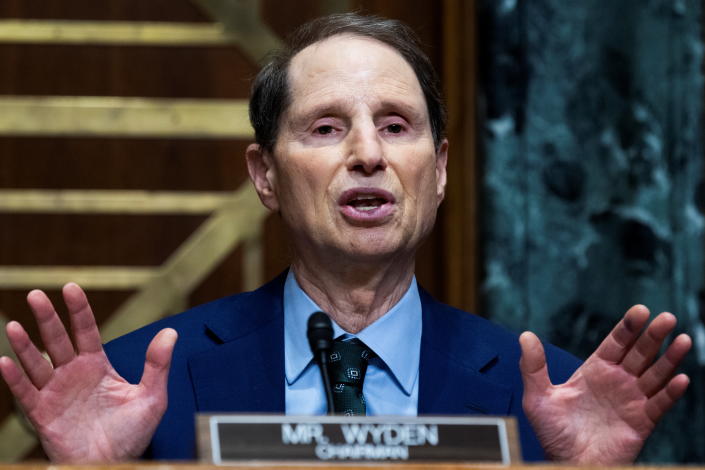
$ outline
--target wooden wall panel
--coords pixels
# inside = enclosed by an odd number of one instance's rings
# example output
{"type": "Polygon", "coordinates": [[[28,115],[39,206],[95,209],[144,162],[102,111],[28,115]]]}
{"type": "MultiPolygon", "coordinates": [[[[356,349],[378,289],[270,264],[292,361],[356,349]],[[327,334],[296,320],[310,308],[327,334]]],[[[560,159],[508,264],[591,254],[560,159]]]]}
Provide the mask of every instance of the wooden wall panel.
{"type": "Polygon", "coordinates": [[[162,21],[185,22],[208,22],[212,21],[196,5],[186,0],[104,0],[100,1],[90,0],[3,0],[0,4],[0,18],[52,19],[120,21],[162,21]]]}
{"type": "MultiPolygon", "coordinates": [[[[257,70],[256,63],[236,46],[199,47],[110,46],[2,43],[0,49],[0,95],[124,96],[170,98],[243,99],[249,95],[250,80],[257,70]]],[[[35,138],[2,136],[0,140],[0,189],[73,189],[192,191],[234,191],[247,179],[243,153],[248,142],[239,140],[78,138],[35,138]]],[[[159,267],[205,220],[206,215],[135,215],[0,213],[0,266],[15,265],[119,266],[123,265],[159,267]]],[[[212,22],[195,4],[185,0],[42,1],[22,0],[0,2],[0,19],[60,19],[83,20],[212,22]]],[[[201,303],[242,289],[242,249],[237,249],[224,259],[190,296],[189,304],[201,303]]],[[[34,339],[39,336],[25,304],[26,289],[2,289],[0,293],[0,310],[6,319],[20,319],[34,339]]],[[[98,319],[101,324],[136,291],[90,289],[88,293],[98,319]]],[[[5,386],[0,388],[0,423],[10,416],[14,404],[5,386]]],[[[47,289],[48,293],[63,316],[63,306],[58,289],[47,289]]],[[[42,457],[41,450],[35,449],[28,457],[42,457]]]]}
{"type": "Polygon", "coordinates": [[[241,248],[238,248],[223,260],[210,274],[199,287],[192,292],[188,299],[189,305],[199,305],[226,296],[234,294],[241,290],[244,283],[242,270],[238,269],[233,269],[233,266],[240,266],[242,262],[243,253],[241,248]]]}
{"type": "Polygon", "coordinates": [[[182,47],[66,45],[0,44],[0,63],[7,64],[0,75],[0,94],[33,95],[134,96],[188,98],[248,98],[251,79],[258,69],[255,63],[235,47],[182,47]]]}
{"type": "Polygon", "coordinates": [[[448,136],[450,144],[446,198],[439,215],[439,223],[443,236],[439,247],[444,261],[442,270],[445,275],[443,297],[446,302],[474,313],[482,314],[479,298],[481,275],[479,266],[481,257],[479,219],[480,159],[478,155],[477,117],[477,51],[476,12],[475,1],[455,0],[446,0],[444,4],[443,53],[443,75],[444,91],[448,108],[448,136]]]}
{"type": "Polygon", "coordinates": [[[90,189],[137,190],[147,189],[156,190],[208,191],[235,190],[248,179],[244,155],[248,142],[237,140],[151,139],[54,138],[0,137],[0,188],[90,189]]]}
{"type": "Polygon", "coordinates": [[[204,216],[178,215],[122,215],[118,216],[107,214],[0,214],[0,226],[12,229],[0,231],[0,245],[17,248],[0,250],[0,265],[114,265],[157,266],[163,263],[204,220],[204,216]]]}
{"type": "Polygon", "coordinates": [[[284,38],[297,26],[317,17],[322,13],[321,1],[317,0],[302,0],[294,2],[283,2],[275,0],[263,0],[261,4],[260,12],[263,22],[273,30],[279,37],[284,38]]]}

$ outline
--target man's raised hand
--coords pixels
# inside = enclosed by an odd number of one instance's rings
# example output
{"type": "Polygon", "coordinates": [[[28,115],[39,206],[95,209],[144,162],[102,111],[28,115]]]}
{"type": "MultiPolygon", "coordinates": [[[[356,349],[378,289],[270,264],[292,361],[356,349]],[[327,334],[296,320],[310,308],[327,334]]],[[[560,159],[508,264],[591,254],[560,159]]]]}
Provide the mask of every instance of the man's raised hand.
{"type": "Polygon", "coordinates": [[[520,338],[522,357],[520,366],[524,383],[524,409],[548,457],[554,460],[596,465],[603,464],[626,464],[634,460],[658,421],[684,393],[689,383],[688,377],[683,374],[672,376],[693,343],[688,335],[682,334],[675,338],[661,357],[655,360],[665,339],[675,329],[676,317],[669,313],[661,313],[644,329],[649,317],[649,310],[639,304],[630,309],[597,349],[571,377],[564,385],[552,385],[549,379],[542,345],[534,333],[524,332],[520,338]]]}
{"type": "Polygon", "coordinates": [[[38,325],[41,337],[51,362],[47,361],[19,323],[11,322],[6,326],[7,337],[21,365],[6,357],[0,357],[0,373],[23,410],[35,428],[44,449],[52,461],[78,463],[119,461],[136,458],[145,450],[167,406],[167,380],[171,358],[177,335],[173,329],[164,329],[157,334],[148,347],[143,375],[140,384],[132,385],[117,374],[105,355],[94,316],[84,293],[78,285],[71,283],[63,287],[63,296],[69,313],[73,342],[48,298],[43,292],[36,290],[29,293],[27,299],[38,325]]]}

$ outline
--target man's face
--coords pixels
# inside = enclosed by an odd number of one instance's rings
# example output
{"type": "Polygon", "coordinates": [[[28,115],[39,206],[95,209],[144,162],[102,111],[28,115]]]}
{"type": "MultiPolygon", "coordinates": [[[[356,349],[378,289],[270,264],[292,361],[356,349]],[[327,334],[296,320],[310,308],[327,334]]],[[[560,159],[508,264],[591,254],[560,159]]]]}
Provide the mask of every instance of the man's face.
{"type": "MultiPolygon", "coordinates": [[[[279,210],[292,235],[297,255],[302,258],[325,256],[329,259],[378,260],[400,255],[411,256],[433,226],[437,209],[444,195],[447,142],[436,153],[424,96],[412,68],[394,49],[376,40],[347,35],[339,35],[309,46],[294,57],[289,70],[291,104],[283,116],[273,155],[260,154],[261,163],[252,176],[262,200],[271,210],[279,210]]],[[[248,151],[248,162],[252,175],[253,163],[248,151]]]]}

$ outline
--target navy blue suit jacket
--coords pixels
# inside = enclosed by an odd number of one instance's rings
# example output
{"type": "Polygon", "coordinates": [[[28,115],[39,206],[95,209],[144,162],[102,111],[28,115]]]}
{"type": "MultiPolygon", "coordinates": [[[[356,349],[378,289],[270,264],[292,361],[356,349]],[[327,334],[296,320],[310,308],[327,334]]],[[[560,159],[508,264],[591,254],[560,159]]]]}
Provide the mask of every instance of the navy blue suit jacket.
{"type": "MultiPolygon", "coordinates": [[[[258,290],[226,297],[154,323],[106,344],[105,349],[117,372],[133,384],[140,381],[146,348],[156,332],[165,327],[175,328],[179,335],[171,367],[168,386],[169,406],[144,456],[159,459],[195,459],[194,413],[202,412],[285,413],[283,317],[283,299],[284,273],[258,290]]],[[[418,415],[488,414],[517,416],[524,460],[542,460],[543,452],[522,410],[522,382],[518,367],[520,352],[517,336],[484,319],[439,303],[421,288],[423,326],[420,361],[418,415]]],[[[554,383],[564,382],[580,364],[580,360],[557,348],[546,345],[549,372],[554,383]]]]}

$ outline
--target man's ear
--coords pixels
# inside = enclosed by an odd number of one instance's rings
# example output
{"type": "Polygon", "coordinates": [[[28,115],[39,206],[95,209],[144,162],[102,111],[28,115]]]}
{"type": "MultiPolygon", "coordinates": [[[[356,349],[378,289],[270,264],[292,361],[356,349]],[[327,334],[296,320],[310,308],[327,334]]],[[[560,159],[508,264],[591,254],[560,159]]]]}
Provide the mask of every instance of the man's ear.
{"type": "Polygon", "coordinates": [[[436,154],[436,168],[437,194],[437,204],[440,205],[444,198],[447,179],[447,172],[446,168],[447,166],[448,150],[449,144],[447,139],[444,138],[436,154]]]}
{"type": "Polygon", "coordinates": [[[247,147],[246,154],[246,160],[250,178],[253,183],[261,201],[268,209],[275,211],[279,211],[279,204],[276,189],[276,178],[272,155],[257,144],[251,144],[247,147]]]}

